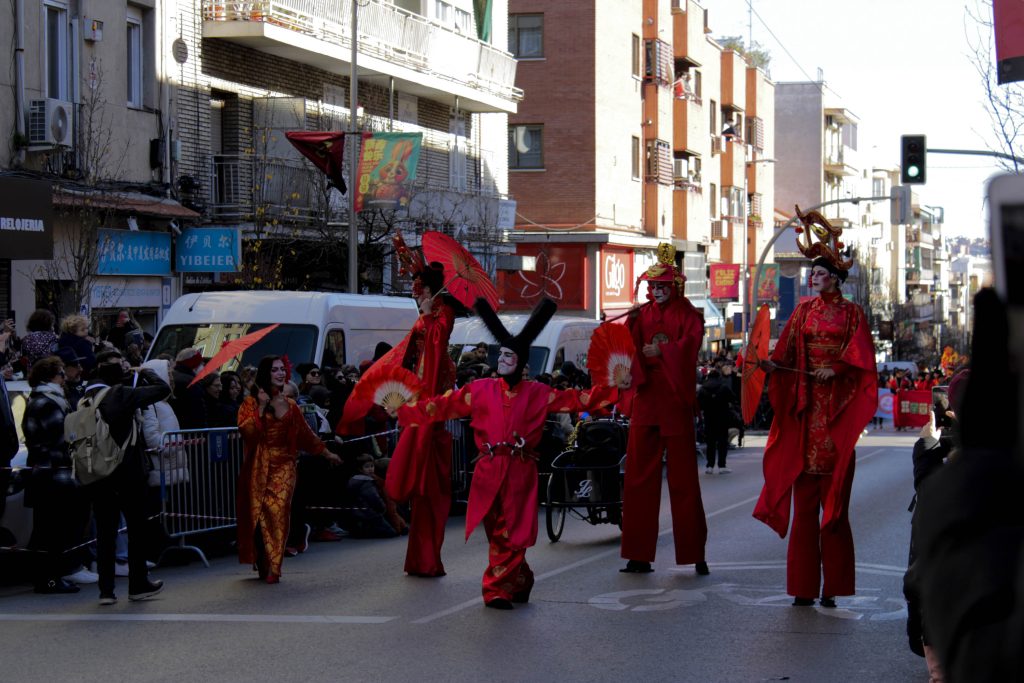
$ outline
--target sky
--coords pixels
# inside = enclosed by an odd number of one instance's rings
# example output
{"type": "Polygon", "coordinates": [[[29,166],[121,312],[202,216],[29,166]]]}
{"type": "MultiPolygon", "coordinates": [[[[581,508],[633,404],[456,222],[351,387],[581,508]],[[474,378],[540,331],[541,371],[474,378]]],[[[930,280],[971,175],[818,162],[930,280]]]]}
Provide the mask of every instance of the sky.
{"type": "MultiPolygon", "coordinates": [[[[776,82],[817,80],[819,67],[823,72],[825,82],[845,107],[860,119],[858,148],[863,160],[877,167],[899,165],[899,141],[902,134],[926,134],[928,148],[959,149],[996,149],[981,79],[969,56],[968,32],[978,31],[975,23],[967,17],[965,5],[985,7],[980,0],[749,0],[753,10],[752,39],[770,52],[770,78],[776,82]]],[[[915,187],[921,204],[944,207],[946,234],[986,238],[985,183],[992,174],[1003,172],[994,158],[930,154],[927,161],[927,184],[915,187]]],[[[739,35],[748,41],[748,0],[699,0],[707,10],[712,37],[739,35]]]]}

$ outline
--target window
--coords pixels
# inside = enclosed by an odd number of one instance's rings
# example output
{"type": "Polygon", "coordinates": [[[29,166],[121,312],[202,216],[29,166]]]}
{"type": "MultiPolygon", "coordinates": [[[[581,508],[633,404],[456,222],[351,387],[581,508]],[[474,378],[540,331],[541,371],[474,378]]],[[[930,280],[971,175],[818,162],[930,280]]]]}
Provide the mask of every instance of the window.
{"type": "Polygon", "coordinates": [[[755,150],[761,151],[764,147],[764,123],[762,119],[758,117],[747,117],[746,140],[755,150]]]}
{"type": "Polygon", "coordinates": [[[641,38],[636,34],[632,34],[632,75],[637,78],[641,77],[641,64],[642,60],[641,45],[641,38]]]}
{"type": "Polygon", "coordinates": [[[698,100],[702,97],[702,78],[700,70],[694,70],[694,93],[698,100]]]}
{"type": "Polygon", "coordinates": [[[673,160],[671,144],[662,140],[648,140],[647,145],[647,155],[646,180],[653,181],[663,185],[673,185],[673,160]]]}
{"type": "Polygon", "coordinates": [[[709,196],[711,218],[718,218],[717,188],[716,184],[712,183],[711,182],[709,196]]]}
{"type": "Polygon", "coordinates": [[[142,40],[142,16],[137,10],[129,9],[127,20],[127,37],[126,71],[127,79],[126,84],[127,106],[141,108],[143,103],[142,84],[143,59],[142,40]]]}
{"type": "Polygon", "coordinates": [[[632,136],[631,159],[631,177],[635,180],[640,180],[641,151],[640,137],[632,136]]]}
{"type": "Polygon", "coordinates": [[[542,146],[543,142],[543,125],[514,125],[509,127],[508,147],[509,151],[509,169],[544,169],[542,146]]]}
{"type": "Polygon", "coordinates": [[[882,196],[886,194],[885,187],[885,180],[882,178],[872,178],[873,196],[882,196]]]}
{"type": "Polygon", "coordinates": [[[68,74],[69,48],[67,7],[47,3],[45,7],[45,42],[44,49],[45,59],[46,97],[64,100],[69,100],[68,74]]]}
{"type": "Polygon", "coordinates": [[[508,50],[517,58],[540,58],[544,57],[543,48],[543,14],[513,14],[508,17],[508,50]]]}
{"type": "Polygon", "coordinates": [[[645,44],[645,79],[654,81],[658,84],[667,87],[671,87],[674,77],[674,59],[670,45],[660,40],[647,40],[645,44]]]}
{"type": "Polygon", "coordinates": [[[710,130],[712,136],[716,136],[719,134],[720,130],[718,126],[718,112],[716,103],[713,99],[710,103],[710,130]]]}

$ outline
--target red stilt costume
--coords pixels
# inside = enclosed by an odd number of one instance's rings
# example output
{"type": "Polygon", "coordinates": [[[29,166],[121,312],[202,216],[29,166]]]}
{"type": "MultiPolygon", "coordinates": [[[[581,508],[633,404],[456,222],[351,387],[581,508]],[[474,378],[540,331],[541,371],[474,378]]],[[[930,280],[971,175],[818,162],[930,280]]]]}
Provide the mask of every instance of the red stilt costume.
{"type": "MultiPolygon", "coordinates": [[[[768,393],[775,412],[763,460],[765,484],[753,515],[784,537],[789,529],[791,498],[793,507],[793,523],[787,555],[787,592],[806,601],[821,596],[853,595],[855,589],[854,548],[848,513],[854,470],[854,448],[860,434],[875,412],[877,404],[877,379],[872,339],[863,310],[836,291],[820,291],[820,296],[799,304],[783,329],[770,361],[780,367],[772,372],[768,393]]],[[[808,229],[806,243],[797,242],[803,252],[813,259],[812,282],[823,282],[830,276],[841,282],[852,263],[840,255],[839,231],[816,212],[800,215],[808,229]],[[811,229],[821,241],[809,245],[811,229]]]]}
{"type": "MultiPolygon", "coordinates": [[[[451,436],[442,423],[404,429],[393,452],[385,483],[385,493],[393,500],[410,503],[411,517],[404,571],[411,575],[433,577],[446,575],[440,555],[451,502],[451,436]]],[[[438,262],[425,265],[396,235],[395,246],[405,272],[414,273],[413,294],[424,310],[405,339],[377,362],[386,365],[399,365],[415,372],[426,396],[440,395],[454,386],[455,367],[448,353],[448,345],[455,318],[452,299],[440,293],[444,286],[444,269],[438,262]]],[[[359,419],[369,411],[373,404],[353,401],[346,405],[343,424],[359,419]]]]}
{"type": "Polygon", "coordinates": [[[601,387],[588,391],[571,390],[559,391],[539,382],[521,379],[523,366],[528,358],[529,344],[554,312],[555,304],[545,299],[517,337],[509,336],[492,310],[480,299],[477,308],[504,351],[514,350],[517,366],[501,378],[476,380],[456,391],[404,406],[397,412],[402,427],[430,424],[444,420],[469,416],[480,455],[475,464],[466,517],[466,539],[481,522],[489,540],[489,564],[483,576],[482,590],[485,603],[491,606],[509,608],[512,602],[527,602],[533,584],[533,575],[525,558],[526,549],[535,544],[538,530],[537,503],[538,476],[536,451],[548,413],[589,411],[613,403],[618,394],[614,388],[601,387]]]}
{"type": "Polygon", "coordinates": [[[707,570],[704,565],[707,528],[697,473],[694,428],[697,354],[703,339],[704,327],[702,314],[682,295],[685,279],[674,266],[674,248],[664,243],[658,248],[659,262],[637,280],[650,282],[649,301],[627,320],[638,353],[632,364],[632,405],[628,409],[631,418],[625,470],[621,556],[630,561],[625,571],[647,571],[655,558],[658,537],[663,455],[667,471],[676,564],[698,564],[702,574],[707,570]]]}

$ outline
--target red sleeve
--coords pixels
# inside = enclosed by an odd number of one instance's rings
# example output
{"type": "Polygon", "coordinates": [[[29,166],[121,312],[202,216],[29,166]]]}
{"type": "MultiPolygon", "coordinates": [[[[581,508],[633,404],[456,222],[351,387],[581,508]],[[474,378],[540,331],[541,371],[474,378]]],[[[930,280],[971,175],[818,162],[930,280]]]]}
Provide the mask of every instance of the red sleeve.
{"type": "Polygon", "coordinates": [[[239,409],[237,418],[239,431],[246,442],[254,443],[262,439],[264,432],[261,415],[260,417],[256,398],[251,396],[245,398],[239,409]]]}
{"type": "Polygon", "coordinates": [[[450,391],[445,394],[402,406],[398,411],[399,424],[403,427],[417,426],[469,416],[471,412],[472,394],[472,383],[466,385],[454,392],[450,391]]]}

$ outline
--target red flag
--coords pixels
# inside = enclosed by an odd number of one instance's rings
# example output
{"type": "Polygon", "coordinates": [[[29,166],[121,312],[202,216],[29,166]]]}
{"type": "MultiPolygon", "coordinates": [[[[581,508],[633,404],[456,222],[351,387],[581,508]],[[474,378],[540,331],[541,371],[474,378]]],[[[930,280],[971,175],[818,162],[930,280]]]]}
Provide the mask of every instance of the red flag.
{"type": "Polygon", "coordinates": [[[345,181],[342,175],[344,152],[344,144],[345,132],[288,131],[286,137],[296,149],[326,174],[332,183],[340,192],[345,193],[347,189],[345,181]]]}

